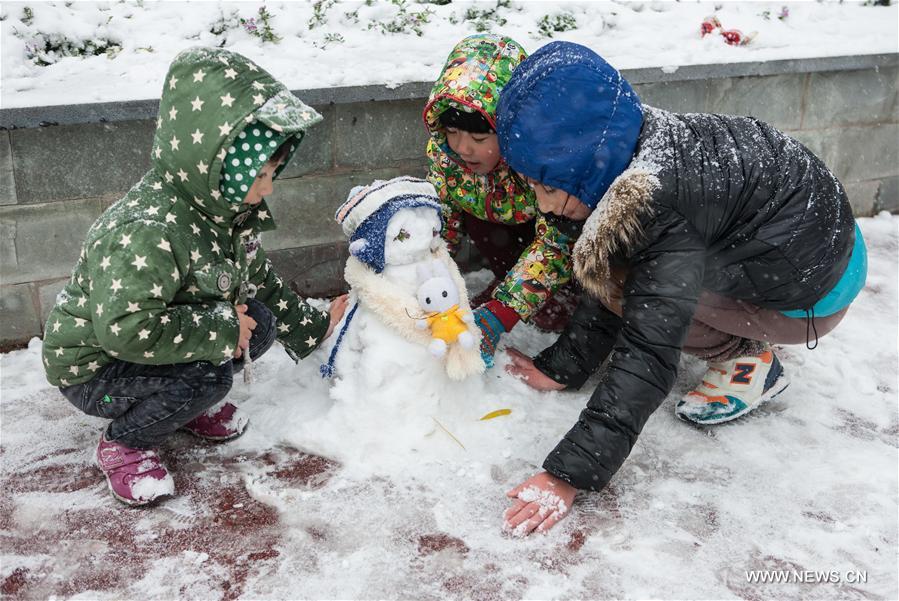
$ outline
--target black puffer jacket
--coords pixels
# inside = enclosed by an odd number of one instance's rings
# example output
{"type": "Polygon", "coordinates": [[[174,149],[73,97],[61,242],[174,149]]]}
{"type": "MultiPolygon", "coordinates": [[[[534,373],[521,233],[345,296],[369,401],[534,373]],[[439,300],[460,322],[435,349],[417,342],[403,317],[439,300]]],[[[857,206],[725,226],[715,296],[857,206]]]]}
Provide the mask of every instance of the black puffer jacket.
{"type": "Polygon", "coordinates": [[[809,309],[836,284],[846,267],[854,240],[854,221],[844,189],[823,163],[801,144],[757,119],[707,114],[675,114],[647,107],[635,156],[627,170],[616,179],[588,221],[575,249],[575,271],[580,282],[596,297],[607,293],[611,263],[621,261],[628,269],[621,320],[594,298],[585,298],[560,341],[537,356],[537,367],[558,381],[576,388],[608,357],[607,369],[578,421],[543,463],[546,470],[582,489],[601,490],[625,460],[648,418],[674,385],[679,357],[700,292],[704,289],[774,310],[809,309]]]}

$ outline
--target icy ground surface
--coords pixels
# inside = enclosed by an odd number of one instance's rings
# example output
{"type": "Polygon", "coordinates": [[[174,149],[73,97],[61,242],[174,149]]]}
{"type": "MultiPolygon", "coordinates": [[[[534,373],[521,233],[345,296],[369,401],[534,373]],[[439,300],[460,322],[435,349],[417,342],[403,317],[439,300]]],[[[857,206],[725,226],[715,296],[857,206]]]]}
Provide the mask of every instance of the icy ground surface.
{"type": "Polygon", "coordinates": [[[480,30],[512,36],[530,53],[552,40],[565,40],[589,45],[617,68],[661,67],[669,73],[684,65],[742,62],[896,52],[899,39],[899,6],[870,6],[871,2],[633,2],[513,1],[499,7],[494,1],[434,3],[408,0],[345,1],[291,2],[148,2],[130,0],[118,2],[3,2],[0,6],[0,43],[2,47],[2,103],[3,108],[158,98],[167,67],[177,53],[193,45],[221,46],[248,56],[294,90],[369,84],[395,85],[436,79],[452,47],[461,39],[480,30]],[[43,67],[28,58],[48,40],[56,48],[70,44],[81,47],[88,41],[101,46],[112,44],[116,50],[89,57],[39,58],[52,64],[43,67]],[[719,34],[700,37],[700,24],[708,16],[716,14],[725,30],[738,29],[745,35],[758,32],[750,44],[730,47],[719,34]],[[238,19],[254,19],[263,4],[271,15],[270,26],[281,39],[278,43],[264,42],[240,25],[238,19]],[[542,20],[576,23],[576,29],[540,33],[542,20]],[[431,11],[417,36],[410,22],[424,11],[431,11]]]}
{"type": "MultiPolygon", "coordinates": [[[[631,456],[603,493],[578,497],[572,515],[547,535],[515,540],[500,531],[505,491],[537,470],[544,457],[575,419],[588,393],[538,394],[497,368],[435,415],[466,449],[436,427],[416,441],[401,440],[402,424],[419,416],[367,413],[371,428],[347,424],[351,436],[316,436],[320,455],[309,454],[301,435],[329,422],[328,384],[317,377],[323,350],[295,367],[278,346],[258,362],[253,387],[238,384],[233,395],[252,418],[247,434],[230,444],[211,445],[179,433],[162,450],[180,494],[152,508],[127,509],[112,498],[90,459],[104,421],[81,415],[44,381],[36,338],[28,349],[0,356],[2,375],[2,485],[0,491],[0,592],[13,597],[138,598],[544,598],[800,598],[897,599],[897,586],[897,238],[899,218],[885,215],[860,221],[869,246],[870,270],[867,286],[840,327],[813,351],[793,346],[779,351],[793,383],[775,402],[735,423],[699,430],[675,419],[673,401],[699,379],[703,365],[686,357],[676,389],[649,421],[631,456]],[[747,582],[746,570],[867,571],[867,583],[759,585],[747,582]],[[368,444],[373,458],[406,449],[392,461],[362,462],[348,449],[368,444]],[[482,422],[475,418],[504,407],[512,414],[482,422]],[[340,464],[333,457],[356,457],[353,464],[340,464]]],[[[553,337],[519,326],[510,343],[530,353],[542,349],[553,337]]]]}

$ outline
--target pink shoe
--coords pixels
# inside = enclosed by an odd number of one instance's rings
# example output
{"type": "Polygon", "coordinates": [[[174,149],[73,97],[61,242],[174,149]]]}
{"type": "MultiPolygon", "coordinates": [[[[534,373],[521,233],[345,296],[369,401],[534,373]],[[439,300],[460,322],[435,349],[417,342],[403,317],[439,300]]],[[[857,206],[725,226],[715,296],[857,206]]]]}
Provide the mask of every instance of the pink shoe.
{"type": "Polygon", "coordinates": [[[182,427],[199,438],[214,441],[226,441],[240,436],[246,429],[249,420],[245,413],[241,411],[232,403],[225,401],[214,406],[182,427]]]}
{"type": "Polygon", "coordinates": [[[97,458],[100,469],[104,472],[110,490],[114,497],[130,506],[145,505],[162,496],[174,494],[174,482],[156,452],[152,450],[133,449],[115,441],[107,441],[104,433],[101,437],[97,450],[97,458]]]}

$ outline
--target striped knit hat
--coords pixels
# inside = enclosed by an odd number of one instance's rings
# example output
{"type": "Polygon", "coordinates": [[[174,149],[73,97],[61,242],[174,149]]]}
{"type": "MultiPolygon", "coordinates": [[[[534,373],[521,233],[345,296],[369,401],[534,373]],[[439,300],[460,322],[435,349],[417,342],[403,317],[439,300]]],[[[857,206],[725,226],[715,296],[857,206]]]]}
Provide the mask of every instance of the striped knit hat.
{"type": "Polygon", "coordinates": [[[360,186],[352,189],[347,199],[338,209],[335,215],[336,221],[342,226],[344,233],[350,240],[350,253],[373,269],[377,274],[384,270],[384,245],[388,222],[401,209],[420,207],[432,207],[440,216],[441,212],[440,202],[434,186],[425,180],[406,176],[402,176],[387,181],[377,180],[367,186],[360,186]]]}

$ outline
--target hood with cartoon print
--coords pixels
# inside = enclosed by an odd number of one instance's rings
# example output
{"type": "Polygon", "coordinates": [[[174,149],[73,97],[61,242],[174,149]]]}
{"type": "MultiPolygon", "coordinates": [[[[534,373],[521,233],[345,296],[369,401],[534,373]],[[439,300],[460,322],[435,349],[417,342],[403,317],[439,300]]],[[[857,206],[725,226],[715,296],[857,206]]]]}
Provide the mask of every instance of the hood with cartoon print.
{"type": "Polygon", "coordinates": [[[447,143],[445,133],[439,119],[441,114],[451,107],[467,110],[475,110],[481,113],[495,130],[497,107],[501,90],[511,77],[513,71],[528,56],[522,47],[510,38],[492,34],[478,34],[463,39],[451,52],[438,79],[433,87],[423,113],[424,121],[432,140],[442,151],[463,167],[463,162],[447,143]]]}
{"type": "Polygon", "coordinates": [[[49,382],[62,387],[89,381],[114,359],[143,364],[168,364],[201,361],[220,363],[230,360],[238,344],[239,322],[233,304],[244,302],[250,290],[277,315],[280,340],[293,358],[305,356],[319,344],[328,327],[328,316],[299,300],[273,271],[259,242],[258,233],[275,227],[265,202],[252,206],[227,201],[219,189],[223,159],[249,124],[263,124],[272,130],[273,145],[258,150],[267,159],[284,140],[298,143],[304,130],[322,118],[250,60],[224,49],[196,48],[177,55],[164,82],[157,129],[151,153],[151,170],[120,200],[107,209],[90,228],[70,280],[59,296],[45,327],[43,358],[49,382]]]}

